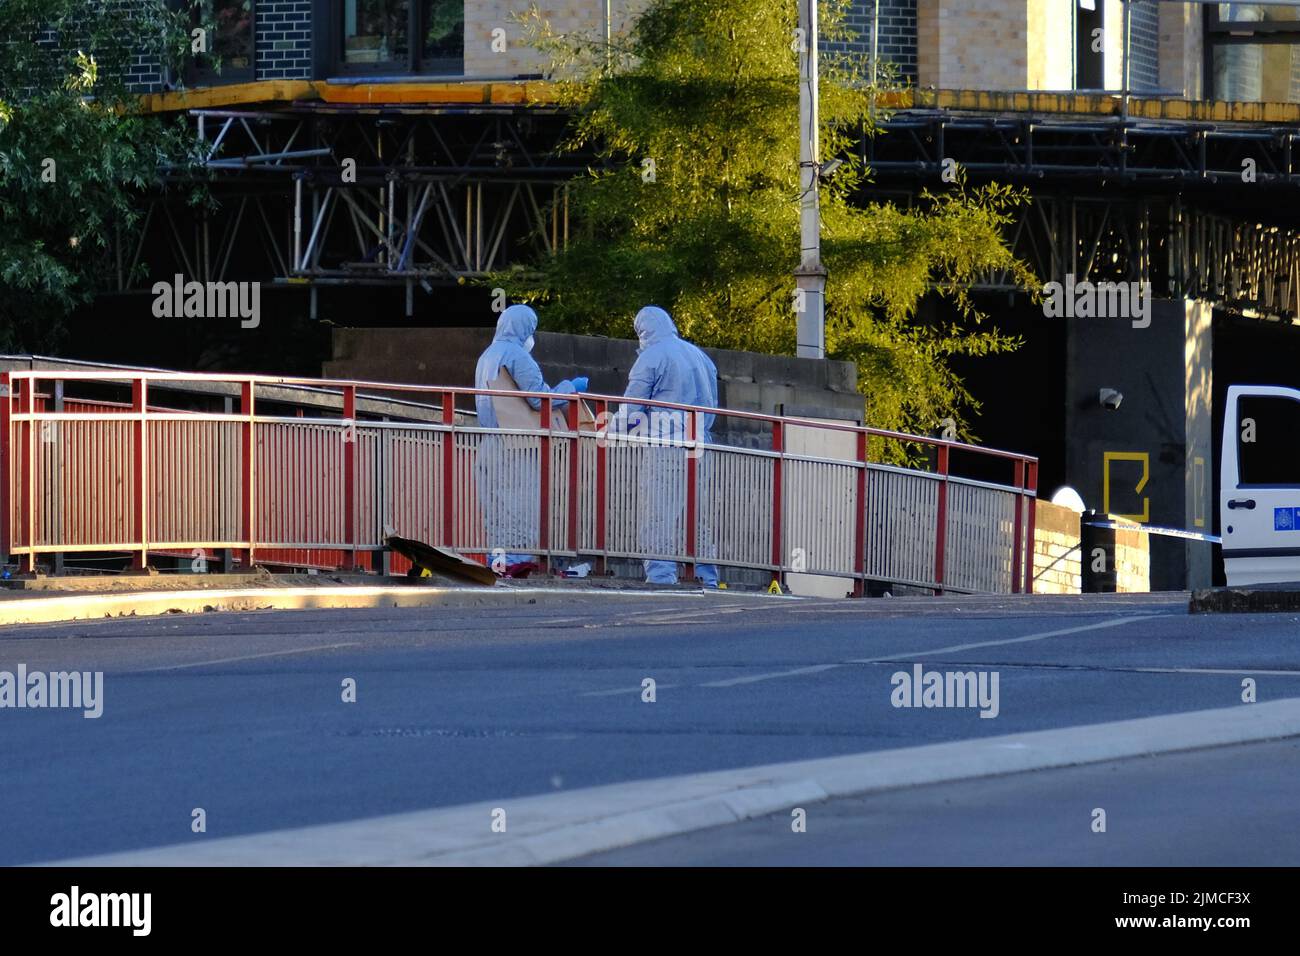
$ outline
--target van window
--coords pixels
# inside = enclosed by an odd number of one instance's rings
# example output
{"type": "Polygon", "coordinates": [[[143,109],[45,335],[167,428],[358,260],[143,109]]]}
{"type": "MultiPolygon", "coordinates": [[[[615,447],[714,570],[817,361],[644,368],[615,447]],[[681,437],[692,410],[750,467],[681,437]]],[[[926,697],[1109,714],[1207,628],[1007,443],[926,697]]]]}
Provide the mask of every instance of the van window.
{"type": "Polygon", "coordinates": [[[1237,436],[1239,471],[1238,480],[1241,485],[1263,486],[1300,485],[1300,402],[1286,397],[1249,395],[1238,400],[1238,431],[1237,436]]]}

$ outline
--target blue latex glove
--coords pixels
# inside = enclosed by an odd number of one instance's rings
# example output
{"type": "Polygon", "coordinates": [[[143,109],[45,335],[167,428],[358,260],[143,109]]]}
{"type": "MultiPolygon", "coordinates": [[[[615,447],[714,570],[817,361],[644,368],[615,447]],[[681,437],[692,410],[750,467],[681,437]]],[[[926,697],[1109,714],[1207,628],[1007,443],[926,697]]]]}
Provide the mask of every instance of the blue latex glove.
{"type": "Polygon", "coordinates": [[[587,392],[589,387],[589,378],[585,376],[580,376],[570,380],[576,392],[587,392]]]}

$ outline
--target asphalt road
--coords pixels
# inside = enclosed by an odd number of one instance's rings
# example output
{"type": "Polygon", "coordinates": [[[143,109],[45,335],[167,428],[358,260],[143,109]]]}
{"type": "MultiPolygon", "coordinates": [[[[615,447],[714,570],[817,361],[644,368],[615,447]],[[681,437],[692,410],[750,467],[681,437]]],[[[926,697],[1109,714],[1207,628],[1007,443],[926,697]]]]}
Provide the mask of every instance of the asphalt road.
{"type": "Polygon", "coordinates": [[[1260,701],[1300,695],[1300,618],[1296,615],[1186,616],[1184,596],[896,599],[849,602],[790,600],[734,594],[623,597],[575,594],[563,603],[498,609],[266,612],[110,620],[0,629],[0,669],[104,671],[104,711],[98,720],[67,710],[0,709],[0,864],[37,862],[192,840],[191,810],[206,810],[208,836],[224,836],[671,775],[1240,704],[1242,677],[1255,677],[1260,701]],[[947,669],[997,670],[1000,678],[999,715],[982,720],[974,709],[904,709],[891,706],[892,675],[918,661],[947,669]],[[356,679],[357,702],[342,702],[343,679],[356,679]],[[641,701],[645,678],[656,681],[656,702],[641,701]]]}

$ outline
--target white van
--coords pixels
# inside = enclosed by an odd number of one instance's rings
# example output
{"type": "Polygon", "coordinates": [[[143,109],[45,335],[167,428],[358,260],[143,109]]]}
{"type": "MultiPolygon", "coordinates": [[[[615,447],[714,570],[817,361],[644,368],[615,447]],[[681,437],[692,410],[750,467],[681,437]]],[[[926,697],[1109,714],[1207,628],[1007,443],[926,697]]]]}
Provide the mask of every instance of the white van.
{"type": "Polygon", "coordinates": [[[1221,459],[1220,523],[1225,571],[1228,586],[1300,582],[1300,390],[1274,386],[1230,386],[1226,402],[1221,459]]]}

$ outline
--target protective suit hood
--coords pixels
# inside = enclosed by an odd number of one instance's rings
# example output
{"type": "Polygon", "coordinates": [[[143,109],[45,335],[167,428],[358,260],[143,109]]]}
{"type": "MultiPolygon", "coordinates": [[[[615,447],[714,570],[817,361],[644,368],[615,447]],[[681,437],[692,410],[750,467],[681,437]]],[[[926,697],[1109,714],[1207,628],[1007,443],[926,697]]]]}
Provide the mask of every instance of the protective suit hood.
{"type": "Polygon", "coordinates": [[[538,317],[531,307],[521,304],[508,306],[498,320],[493,342],[512,342],[523,347],[528,339],[532,337],[538,326],[538,317]]]}
{"type": "Polygon", "coordinates": [[[677,330],[674,322],[666,311],[656,306],[647,306],[638,313],[634,322],[634,329],[643,348],[677,337],[677,330]]]}

